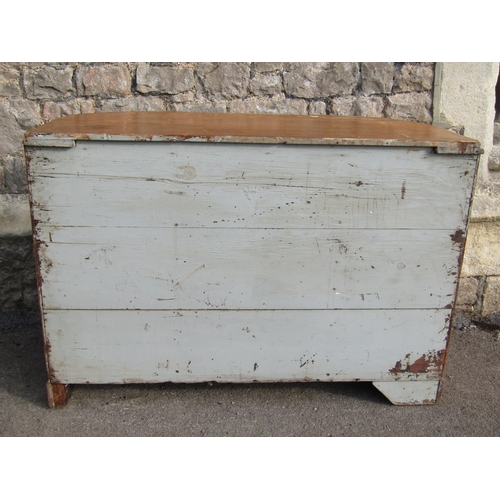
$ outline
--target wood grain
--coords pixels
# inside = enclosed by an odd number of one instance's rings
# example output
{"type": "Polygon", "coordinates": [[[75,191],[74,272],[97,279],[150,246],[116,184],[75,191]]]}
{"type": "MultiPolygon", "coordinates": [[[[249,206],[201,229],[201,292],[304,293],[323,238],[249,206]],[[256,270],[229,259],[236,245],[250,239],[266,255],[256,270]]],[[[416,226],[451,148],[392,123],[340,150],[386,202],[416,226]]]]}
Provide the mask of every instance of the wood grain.
{"type": "Polygon", "coordinates": [[[27,145],[43,144],[44,139],[48,141],[73,139],[78,140],[132,140],[147,141],[160,140],[219,142],[286,143],[363,145],[419,147],[443,147],[450,153],[475,153],[481,148],[478,141],[426,124],[381,118],[361,117],[281,115],[163,112],[122,112],[116,113],[81,114],[60,118],[27,132],[25,141],[27,145]]]}
{"type": "Polygon", "coordinates": [[[51,345],[50,361],[55,379],[60,383],[109,383],[202,382],[206,381],[231,382],[386,380],[438,380],[441,372],[442,352],[445,348],[450,311],[439,310],[420,311],[252,311],[75,311],[46,311],[47,332],[51,345]],[[418,359],[430,360],[418,367],[418,359]]]}
{"type": "Polygon", "coordinates": [[[476,158],[469,156],[437,155],[428,149],[336,147],[307,146],[162,143],[158,144],[132,143],[92,143],[68,150],[41,148],[32,153],[30,180],[35,195],[33,208],[36,221],[56,225],[158,227],[257,227],[262,228],[303,227],[455,229],[464,227],[469,208],[469,195],[474,181],[476,158]]]}
{"type": "Polygon", "coordinates": [[[376,382],[396,402],[424,403],[434,397],[441,379],[477,164],[478,142],[422,124],[368,118],[249,115],[200,115],[188,113],[124,113],[70,116],[27,133],[26,149],[48,369],[52,384],[89,383],[340,381],[367,380],[376,382]]]}
{"type": "Polygon", "coordinates": [[[186,228],[155,230],[132,228],[55,228],[49,231],[53,242],[40,248],[43,282],[43,298],[45,309],[241,309],[434,308],[451,307],[458,274],[459,245],[452,245],[448,231],[352,230],[313,230],[197,229],[193,231],[186,228]]]}

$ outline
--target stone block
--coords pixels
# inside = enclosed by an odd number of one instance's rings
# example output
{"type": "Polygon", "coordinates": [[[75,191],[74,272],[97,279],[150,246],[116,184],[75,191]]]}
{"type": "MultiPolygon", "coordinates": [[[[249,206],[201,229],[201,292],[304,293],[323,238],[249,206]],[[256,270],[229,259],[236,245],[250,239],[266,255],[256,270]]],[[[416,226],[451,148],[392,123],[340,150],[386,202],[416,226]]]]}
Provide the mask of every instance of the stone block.
{"type": "Polygon", "coordinates": [[[0,64],[0,96],[5,97],[18,98],[22,96],[19,81],[20,83],[20,72],[16,69],[6,64],[0,64]]]}
{"type": "Polygon", "coordinates": [[[336,97],[331,100],[330,105],[330,112],[332,115],[345,116],[352,116],[353,112],[352,111],[354,104],[357,99],[355,96],[343,96],[341,97],[336,97]]]}
{"type": "Polygon", "coordinates": [[[479,179],[475,186],[471,215],[471,219],[473,223],[487,221],[500,220],[500,175],[493,171],[489,176],[488,182],[484,182],[484,180],[479,179]]]}
{"type": "Polygon", "coordinates": [[[334,115],[343,116],[358,116],[379,117],[383,117],[384,115],[385,102],[383,97],[379,96],[343,96],[332,99],[330,105],[330,113],[334,115]]]}
{"type": "Polygon", "coordinates": [[[457,296],[456,305],[458,311],[466,313],[470,313],[473,307],[477,300],[477,296],[479,281],[476,277],[462,277],[459,282],[458,292],[457,296]]]}
{"type": "MultiPolygon", "coordinates": [[[[495,113],[495,87],[498,81],[499,67],[499,62],[446,62],[442,64],[441,98],[436,103],[437,107],[434,111],[437,120],[446,122],[454,126],[463,127],[464,135],[479,140],[485,153],[480,158],[478,174],[478,184],[483,183],[487,184],[497,175],[488,169],[488,156],[493,144],[493,128],[495,113]]],[[[499,204],[499,200],[495,201],[499,204]]]]}
{"type": "Polygon", "coordinates": [[[79,99],[75,99],[64,102],[44,102],[42,109],[42,118],[46,121],[50,121],[65,116],[76,114],[91,113],[95,112],[94,104],[92,100],[79,99]]]}
{"type": "Polygon", "coordinates": [[[500,276],[487,276],[483,299],[481,315],[488,315],[498,313],[500,312],[500,276]]]}
{"type": "Polygon", "coordinates": [[[362,81],[362,92],[366,94],[387,94],[391,93],[394,79],[395,68],[393,63],[383,62],[370,62],[366,63],[362,63],[361,67],[362,81]]]}
{"type": "Polygon", "coordinates": [[[250,90],[253,94],[258,96],[262,95],[271,96],[283,93],[283,86],[281,76],[271,73],[263,73],[261,74],[256,74],[255,77],[250,80],[250,90]]]}
{"type": "Polygon", "coordinates": [[[430,91],[433,89],[434,81],[434,64],[410,63],[406,63],[396,71],[394,85],[394,90],[402,92],[413,92],[430,91]]]}
{"type": "Polygon", "coordinates": [[[176,102],[168,104],[168,109],[173,111],[194,112],[222,113],[226,112],[227,106],[227,102],[210,102],[206,101],[204,102],[182,102],[178,103],[176,102]]]}
{"type": "Polygon", "coordinates": [[[27,187],[27,179],[25,162],[24,157],[18,156],[7,156],[2,160],[5,191],[6,193],[17,194],[24,194],[28,192],[27,187]]]}
{"type": "Polygon", "coordinates": [[[74,71],[72,67],[55,68],[48,66],[35,69],[28,69],[24,71],[24,87],[26,92],[26,96],[31,99],[54,99],[66,97],[74,93],[75,91],[72,80],[74,71]]]}
{"type": "Polygon", "coordinates": [[[499,171],[500,169],[500,144],[496,144],[492,146],[488,159],[488,167],[490,171],[499,171]]]}
{"type": "Polygon", "coordinates": [[[253,68],[254,68],[256,72],[261,73],[271,72],[282,71],[284,63],[280,62],[254,62],[253,64],[253,68]]]}
{"type": "Polygon", "coordinates": [[[178,94],[168,95],[167,100],[168,98],[168,102],[177,103],[186,103],[191,102],[195,100],[195,93],[193,92],[188,91],[183,93],[178,94]]]}
{"type": "Polygon", "coordinates": [[[76,69],[76,76],[77,88],[79,95],[85,96],[116,97],[130,95],[132,82],[130,72],[125,64],[120,64],[109,66],[82,66],[76,69]]]}
{"type": "Polygon", "coordinates": [[[101,106],[97,111],[104,112],[135,111],[165,111],[165,106],[161,98],[152,96],[150,97],[138,96],[136,97],[124,98],[102,101],[101,106]]]}
{"type": "Polygon", "coordinates": [[[307,101],[298,99],[268,99],[264,100],[254,99],[248,99],[250,100],[238,101],[237,100],[229,102],[229,112],[234,113],[252,113],[275,114],[296,114],[303,115],[307,114],[307,109],[308,105],[307,101]]]}
{"type": "Polygon", "coordinates": [[[325,102],[321,101],[314,101],[309,103],[309,114],[312,115],[325,115],[327,112],[327,107],[325,102]]]}
{"type": "Polygon", "coordinates": [[[196,73],[200,81],[197,85],[198,92],[205,92],[208,98],[216,100],[240,98],[246,96],[248,92],[250,77],[250,67],[248,63],[201,63],[196,66],[196,73]]]}
{"type": "Polygon", "coordinates": [[[359,96],[353,103],[351,110],[352,115],[356,116],[379,117],[383,117],[385,103],[383,97],[379,96],[359,96]]]}
{"type": "Polygon", "coordinates": [[[357,63],[291,63],[287,65],[283,74],[285,91],[287,95],[303,98],[321,98],[340,95],[351,94],[358,85],[360,73],[359,67],[357,63]]]}
{"type": "Polygon", "coordinates": [[[179,94],[190,90],[194,88],[195,84],[193,69],[189,68],[157,66],[139,65],[136,72],[137,86],[137,91],[144,94],[152,93],[169,94],[179,94]]]}
{"type": "Polygon", "coordinates": [[[39,125],[41,121],[38,110],[38,106],[35,102],[26,100],[10,100],[4,99],[0,101],[0,156],[10,154],[18,154],[22,152],[22,142],[26,131],[39,125]]]}
{"type": "Polygon", "coordinates": [[[500,220],[495,220],[491,221],[483,221],[470,223],[468,231],[464,258],[462,270],[462,276],[466,277],[473,276],[489,276],[500,275],[500,220]]]}
{"type": "Polygon", "coordinates": [[[430,93],[404,93],[392,95],[387,97],[388,104],[385,110],[386,117],[389,118],[426,123],[431,123],[432,121],[431,109],[432,105],[432,98],[430,93]]]}
{"type": "Polygon", "coordinates": [[[31,234],[31,219],[28,195],[26,194],[2,194],[0,197],[0,237],[7,236],[21,236],[31,234]]]}

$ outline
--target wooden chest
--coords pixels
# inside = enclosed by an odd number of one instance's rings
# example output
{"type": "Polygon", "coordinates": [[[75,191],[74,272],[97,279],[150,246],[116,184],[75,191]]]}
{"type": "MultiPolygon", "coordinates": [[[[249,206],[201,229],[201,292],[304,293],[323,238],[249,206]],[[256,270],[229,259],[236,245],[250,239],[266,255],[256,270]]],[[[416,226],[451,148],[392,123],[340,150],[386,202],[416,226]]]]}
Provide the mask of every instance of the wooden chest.
{"type": "Polygon", "coordinates": [[[480,146],[477,141],[427,125],[386,119],[321,116],[241,115],[162,112],[126,112],[64,117],[26,133],[25,144],[47,365],[49,405],[64,406],[68,384],[98,384],[184,382],[370,381],[395,404],[426,404],[438,400],[480,146]]]}

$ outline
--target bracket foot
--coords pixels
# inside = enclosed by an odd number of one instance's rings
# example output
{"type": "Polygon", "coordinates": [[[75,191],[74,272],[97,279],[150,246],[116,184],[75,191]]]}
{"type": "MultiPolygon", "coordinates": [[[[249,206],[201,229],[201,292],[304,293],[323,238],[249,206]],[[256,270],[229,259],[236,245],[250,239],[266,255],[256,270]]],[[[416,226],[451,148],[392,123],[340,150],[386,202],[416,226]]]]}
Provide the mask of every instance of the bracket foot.
{"type": "Polygon", "coordinates": [[[48,406],[51,408],[62,408],[66,406],[70,393],[70,386],[66,384],[53,384],[48,381],[46,386],[47,390],[48,406]]]}
{"type": "Polygon", "coordinates": [[[424,405],[433,404],[437,402],[439,398],[440,381],[433,381],[394,381],[382,382],[376,381],[372,382],[375,387],[395,405],[424,405]]]}

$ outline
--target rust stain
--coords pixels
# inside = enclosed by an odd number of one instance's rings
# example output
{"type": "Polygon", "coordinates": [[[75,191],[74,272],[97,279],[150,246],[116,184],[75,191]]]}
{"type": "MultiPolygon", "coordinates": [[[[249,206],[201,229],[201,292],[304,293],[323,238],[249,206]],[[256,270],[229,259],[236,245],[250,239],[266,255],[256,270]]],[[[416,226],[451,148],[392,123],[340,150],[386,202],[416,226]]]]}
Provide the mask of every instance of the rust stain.
{"type": "Polygon", "coordinates": [[[45,352],[48,356],[50,354],[52,347],[51,349],[51,344],[49,339],[47,338],[45,338],[45,352]]]}
{"type": "Polygon", "coordinates": [[[395,367],[388,371],[393,374],[410,373],[414,374],[427,373],[433,373],[442,371],[445,353],[445,350],[440,350],[436,352],[431,352],[423,355],[412,363],[410,361],[411,353],[407,354],[403,360],[396,362],[395,367]]]}
{"type": "Polygon", "coordinates": [[[406,189],[406,181],[403,181],[401,189],[401,198],[402,200],[405,199],[406,189]]]}

